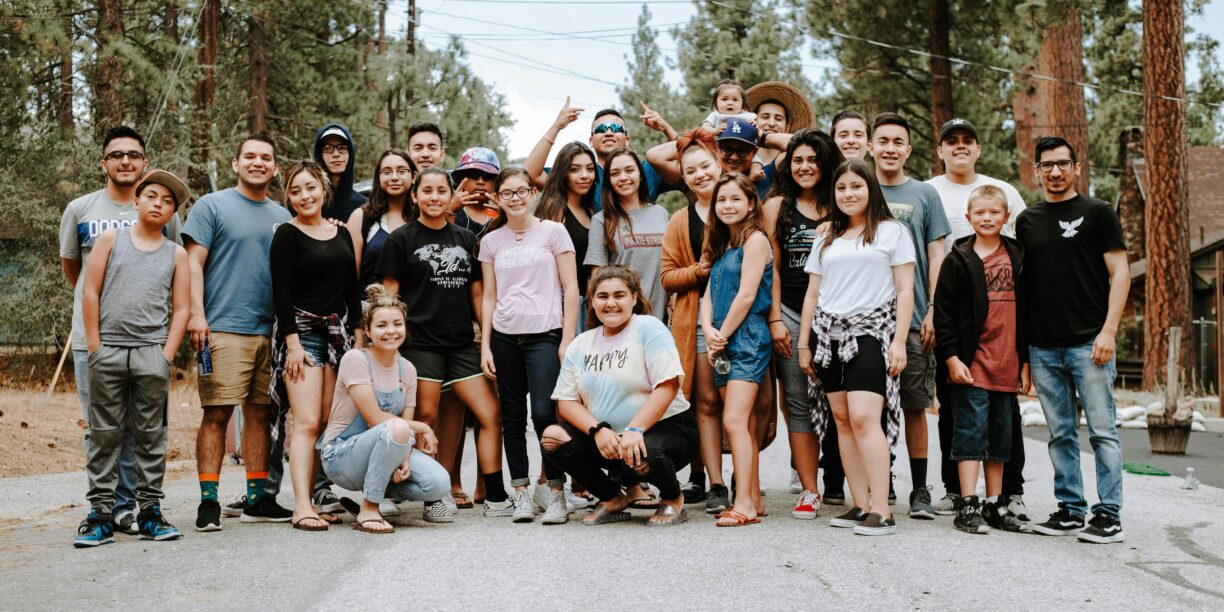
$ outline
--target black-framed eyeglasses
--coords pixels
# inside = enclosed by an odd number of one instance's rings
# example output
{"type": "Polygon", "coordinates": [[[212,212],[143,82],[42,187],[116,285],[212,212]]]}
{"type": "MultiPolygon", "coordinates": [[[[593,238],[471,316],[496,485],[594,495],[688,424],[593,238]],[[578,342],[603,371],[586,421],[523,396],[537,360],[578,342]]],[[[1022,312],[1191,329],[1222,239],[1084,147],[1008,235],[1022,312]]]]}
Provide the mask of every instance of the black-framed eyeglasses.
{"type": "Polygon", "coordinates": [[[611,132],[615,134],[627,133],[627,128],[622,124],[609,122],[607,123],[602,123],[598,124],[592,128],[592,134],[603,134],[607,132],[611,132]]]}
{"type": "Polygon", "coordinates": [[[322,153],[326,155],[334,153],[349,153],[350,149],[349,145],[345,144],[324,144],[322,147],[322,153]]]}
{"type": "Polygon", "coordinates": [[[1034,166],[1039,169],[1042,173],[1051,173],[1056,166],[1063,173],[1069,172],[1073,167],[1075,162],[1071,160],[1059,160],[1057,161],[1044,161],[1035,163],[1034,166]]]}
{"type": "Polygon", "coordinates": [[[499,191],[498,195],[501,200],[509,201],[515,199],[525,200],[531,195],[531,188],[524,187],[514,191],[506,190],[499,191]]]}
{"type": "Polygon", "coordinates": [[[129,151],[120,151],[116,150],[110,152],[105,155],[106,159],[113,161],[119,161],[126,157],[127,158],[133,161],[141,161],[146,157],[142,152],[133,150],[129,151]]]}

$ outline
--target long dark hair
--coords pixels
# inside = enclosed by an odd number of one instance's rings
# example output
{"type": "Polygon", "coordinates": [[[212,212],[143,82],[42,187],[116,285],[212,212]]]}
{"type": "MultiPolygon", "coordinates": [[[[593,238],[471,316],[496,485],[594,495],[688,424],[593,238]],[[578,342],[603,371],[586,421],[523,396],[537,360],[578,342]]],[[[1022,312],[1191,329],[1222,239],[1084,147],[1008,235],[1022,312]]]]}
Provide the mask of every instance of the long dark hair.
{"type": "Polygon", "coordinates": [[[711,212],[706,230],[705,253],[709,262],[715,262],[730,248],[741,246],[753,232],[763,230],[764,222],[757,191],[751,180],[745,175],[735,172],[723,173],[716,183],[711,199],[711,212]],[[750,205],[749,211],[738,232],[732,236],[731,228],[719,218],[715,212],[719,193],[728,183],[734,183],[743,191],[750,205]]]}
{"type": "MultiPolygon", "coordinates": [[[[845,174],[852,173],[865,180],[868,188],[868,200],[866,212],[866,226],[862,233],[863,244],[873,244],[879,224],[894,218],[888,206],[874,172],[866,163],[860,160],[847,160],[840,164],[834,172],[832,182],[834,183],[845,174]]],[[[827,217],[828,221],[828,230],[820,249],[820,256],[823,256],[823,252],[836,239],[843,235],[849,227],[850,219],[838,206],[834,206],[827,217]]]]}
{"type": "MultiPolygon", "coordinates": [[[[494,192],[498,192],[506,180],[515,176],[519,176],[523,178],[529,187],[533,186],[531,175],[521,167],[515,166],[511,166],[502,169],[499,173],[494,181],[494,192]]],[[[499,200],[498,203],[498,215],[486,223],[485,227],[481,234],[483,236],[493,231],[506,225],[508,221],[505,211],[499,200]]]]}
{"type": "MultiPolygon", "coordinates": [[[[569,168],[574,159],[580,155],[588,155],[593,165],[598,166],[598,157],[587,145],[577,142],[572,142],[563,146],[559,151],[537,202],[535,213],[538,218],[558,222],[564,222],[570,191],[568,180],[569,168]]],[[[591,189],[581,198],[581,206],[590,217],[594,212],[594,184],[591,189]]]]}
{"type": "Polygon", "coordinates": [[[380,219],[389,210],[388,196],[381,184],[380,176],[381,165],[386,158],[392,156],[398,156],[404,159],[415,177],[406,194],[402,213],[405,222],[412,221],[416,215],[415,206],[412,195],[413,191],[412,186],[418,176],[417,167],[405,151],[397,148],[392,148],[384,151],[379,157],[375,164],[371,191],[368,202],[363,207],[363,214],[369,218],[380,219]]]}
{"type": "Polygon", "coordinates": [[[779,244],[784,244],[792,226],[797,209],[797,200],[803,191],[792,175],[792,160],[798,148],[802,146],[809,146],[816,154],[819,173],[819,178],[815,187],[816,203],[819,216],[825,217],[831,209],[837,208],[834,200],[833,177],[837,167],[845,160],[831,136],[821,130],[813,128],[804,128],[794,133],[787,147],[785,155],[778,164],[778,171],[774,179],[771,195],[778,195],[782,198],[776,229],[776,237],[779,244]]]}
{"type": "Polygon", "coordinates": [[[637,167],[639,176],[638,197],[639,202],[642,207],[654,204],[649,199],[649,187],[645,178],[641,160],[637,153],[627,148],[617,148],[608,155],[605,167],[602,183],[602,205],[604,236],[604,244],[609,254],[616,250],[616,236],[622,221],[626,224],[631,235],[633,233],[632,220],[621,204],[620,197],[613,189],[610,170],[613,160],[620,156],[630,156],[637,167]]]}
{"type": "Polygon", "coordinates": [[[642,290],[639,274],[627,267],[619,264],[608,264],[597,269],[591,276],[585,289],[585,293],[587,300],[587,321],[598,321],[593,300],[594,294],[599,284],[605,281],[613,279],[619,279],[623,281],[630,292],[634,294],[636,298],[632,314],[650,315],[652,310],[651,302],[646,297],[642,290]]]}

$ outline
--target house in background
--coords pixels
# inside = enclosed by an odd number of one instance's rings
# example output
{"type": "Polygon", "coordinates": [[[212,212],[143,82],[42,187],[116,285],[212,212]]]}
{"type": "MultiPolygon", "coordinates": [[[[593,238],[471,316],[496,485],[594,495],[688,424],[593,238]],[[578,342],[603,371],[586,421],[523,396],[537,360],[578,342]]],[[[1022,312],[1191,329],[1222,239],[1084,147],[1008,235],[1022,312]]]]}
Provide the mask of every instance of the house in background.
{"type": "MultiPolygon", "coordinates": [[[[1189,230],[1190,236],[1193,329],[1185,331],[1182,342],[1188,342],[1195,356],[1193,364],[1185,369],[1188,382],[1193,387],[1215,393],[1222,387],[1219,375],[1221,318],[1216,298],[1217,280],[1224,271],[1217,269],[1217,252],[1224,256],[1224,147],[1192,147],[1187,149],[1189,230]]],[[[1121,134],[1119,152],[1121,172],[1118,199],[1115,206],[1121,220],[1130,263],[1131,288],[1119,335],[1118,358],[1119,384],[1125,386],[1137,385],[1142,376],[1144,283],[1146,274],[1145,221],[1146,169],[1140,131],[1133,127],[1121,134]]]]}

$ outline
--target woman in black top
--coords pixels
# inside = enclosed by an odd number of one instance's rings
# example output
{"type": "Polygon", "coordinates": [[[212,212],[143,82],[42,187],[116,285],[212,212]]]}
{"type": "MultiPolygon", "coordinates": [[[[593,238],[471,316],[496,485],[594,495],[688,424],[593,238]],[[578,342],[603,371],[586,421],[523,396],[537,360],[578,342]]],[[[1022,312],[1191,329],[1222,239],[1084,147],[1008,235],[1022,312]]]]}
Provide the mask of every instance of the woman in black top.
{"type": "Polygon", "coordinates": [[[285,172],[285,203],[297,214],[293,220],[276,228],[270,250],[273,295],[276,315],[273,351],[273,401],[280,407],[276,435],[281,435],[286,408],[279,391],[283,388],[294,414],[290,456],[290,465],[295,501],[292,522],[295,528],[311,531],[327,530],[327,525],[311,504],[311,490],[318,459],[315,447],[321,424],[328,419],[340,357],[351,347],[350,331],[359,324],[361,311],[357,288],[357,261],[350,234],[325,220],[321,211],[330,188],[326,170],[311,160],[290,165],[285,172]]]}
{"type": "Polygon", "coordinates": [[[793,518],[814,519],[821,502],[817,482],[820,442],[813,433],[807,391],[808,377],[799,369],[797,345],[800,315],[809,279],[804,267],[811,250],[816,228],[833,208],[833,173],[843,158],[831,137],[818,129],[806,128],[794,133],[784,156],[780,157],[774,185],[774,194],[764,205],[765,227],[778,259],[774,267],[773,298],[769,319],[779,377],[781,381],[793,465],[803,489],[792,511],[793,518]]]}
{"type": "MultiPolygon", "coordinates": [[[[560,149],[537,202],[536,215],[539,219],[554,221],[564,225],[575,247],[575,259],[579,262],[578,271],[579,293],[585,294],[589,277],[589,268],[580,264],[585,260],[589,239],[589,230],[595,209],[594,191],[598,173],[595,155],[588,146],[578,142],[571,142],[560,149]]],[[[583,327],[581,319],[585,309],[580,295],[579,318],[579,328],[583,327]]]]}
{"type": "Polygon", "coordinates": [[[388,149],[381,154],[376,164],[374,181],[368,202],[353,212],[345,225],[356,248],[359,271],[359,288],[377,283],[375,272],[382,249],[392,232],[413,219],[414,211],[409,191],[417,170],[407,153],[398,149],[388,149]]]}

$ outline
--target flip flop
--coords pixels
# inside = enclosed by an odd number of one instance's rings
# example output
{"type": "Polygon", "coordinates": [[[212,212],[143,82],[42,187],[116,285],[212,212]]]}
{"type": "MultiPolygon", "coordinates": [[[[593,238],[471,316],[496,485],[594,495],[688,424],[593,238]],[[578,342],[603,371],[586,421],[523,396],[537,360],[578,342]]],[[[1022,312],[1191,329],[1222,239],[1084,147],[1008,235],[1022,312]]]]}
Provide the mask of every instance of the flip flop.
{"type": "Polygon", "coordinates": [[[634,509],[649,510],[653,510],[660,507],[660,500],[657,494],[653,490],[644,487],[643,490],[646,494],[646,497],[634,499],[629,502],[628,507],[634,509]]]}
{"type": "Polygon", "coordinates": [[[596,506],[587,516],[595,515],[594,519],[589,521],[585,518],[580,522],[585,525],[600,525],[625,521],[632,519],[630,513],[623,511],[609,511],[606,506],[596,506]]]}
{"type": "Polygon", "coordinates": [[[734,510],[728,510],[719,517],[716,522],[716,527],[730,527],[743,526],[760,523],[759,517],[750,518],[734,510]]]}
{"type": "Polygon", "coordinates": [[[452,494],[456,507],[460,509],[469,509],[474,507],[472,498],[467,495],[466,492],[460,491],[452,494]]]}
{"type": "Polygon", "coordinates": [[[383,518],[377,519],[369,519],[355,523],[353,529],[362,532],[376,534],[388,534],[395,533],[396,528],[383,518]],[[386,525],[390,529],[378,529],[365,526],[372,523],[378,525],[386,525]]]}
{"type": "Polygon", "coordinates": [[[296,521],[291,521],[291,524],[294,529],[305,531],[327,531],[329,528],[329,524],[325,520],[318,516],[307,516],[301,518],[296,521]],[[307,525],[303,523],[306,521],[318,521],[322,525],[307,525]]]}
{"type": "Polygon", "coordinates": [[[665,504],[661,504],[653,516],[663,516],[668,518],[666,520],[658,521],[648,521],[646,526],[655,527],[660,527],[677,525],[686,522],[688,518],[687,511],[682,508],[678,511],[671,506],[665,504]]]}

